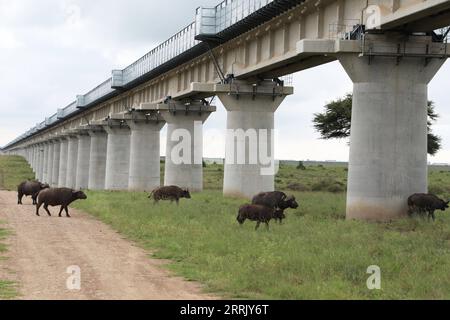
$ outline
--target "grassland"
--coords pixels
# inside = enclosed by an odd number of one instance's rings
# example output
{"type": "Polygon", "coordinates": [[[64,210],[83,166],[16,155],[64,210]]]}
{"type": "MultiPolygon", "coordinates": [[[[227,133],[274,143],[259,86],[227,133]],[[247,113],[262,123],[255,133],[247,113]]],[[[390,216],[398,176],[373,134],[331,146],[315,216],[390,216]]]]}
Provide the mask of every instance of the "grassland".
{"type": "Polygon", "coordinates": [[[25,161],[22,157],[16,156],[0,156],[0,189],[9,190],[17,190],[17,186],[23,181],[29,179],[34,179],[34,175],[29,165],[25,161]]]}
{"type": "MultiPolygon", "coordinates": [[[[0,300],[9,299],[11,299],[17,296],[16,285],[14,282],[9,281],[0,279],[0,300]]],[[[7,237],[8,233],[8,231],[3,228],[1,228],[1,220],[0,223],[0,263],[3,258],[2,255],[6,252],[7,248],[6,247],[2,241],[3,240],[7,237]]]]}
{"type": "MultiPolygon", "coordinates": [[[[215,292],[229,298],[280,299],[450,299],[450,216],[446,213],[438,212],[435,224],[417,218],[387,223],[369,223],[345,220],[345,203],[346,167],[311,166],[302,171],[293,166],[282,166],[276,178],[277,188],[293,194],[299,199],[300,205],[298,209],[289,211],[287,220],[281,225],[273,223],[268,231],[263,227],[255,232],[253,223],[247,222],[240,227],[235,220],[238,206],[243,203],[242,199],[224,198],[220,190],[222,181],[223,167],[219,165],[210,165],[205,168],[204,180],[207,191],[194,195],[191,200],[182,200],[180,207],[165,202],[155,206],[149,202],[145,193],[111,192],[88,192],[88,200],[76,203],[76,207],[85,210],[110,225],[125,236],[154,253],[156,257],[172,260],[168,268],[188,279],[200,281],[205,284],[208,291],[215,292]],[[372,265],[381,267],[382,290],[367,290],[367,268],[372,265]]],[[[430,189],[435,188],[442,197],[450,197],[450,172],[432,169],[430,173],[430,189]]]]}

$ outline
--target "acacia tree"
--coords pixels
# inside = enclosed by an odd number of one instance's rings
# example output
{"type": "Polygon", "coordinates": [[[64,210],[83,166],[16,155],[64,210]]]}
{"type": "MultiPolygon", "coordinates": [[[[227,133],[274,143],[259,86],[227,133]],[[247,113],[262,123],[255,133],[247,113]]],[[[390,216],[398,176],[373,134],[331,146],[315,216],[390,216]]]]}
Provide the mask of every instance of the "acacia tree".
{"type": "MultiPolygon", "coordinates": [[[[350,137],[352,106],[352,94],[347,94],[345,97],[338,99],[327,104],[324,112],[315,114],[313,121],[315,129],[320,133],[322,139],[340,139],[350,137]]],[[[438,136],[432,133],[432,124],[436,122],[439,116],[435,111],[435,107],[433,101],[428,101],[427,109],[428,115],[428,153],[431,155],[435,155],[441,148],[441,138],[438,136]]]]}

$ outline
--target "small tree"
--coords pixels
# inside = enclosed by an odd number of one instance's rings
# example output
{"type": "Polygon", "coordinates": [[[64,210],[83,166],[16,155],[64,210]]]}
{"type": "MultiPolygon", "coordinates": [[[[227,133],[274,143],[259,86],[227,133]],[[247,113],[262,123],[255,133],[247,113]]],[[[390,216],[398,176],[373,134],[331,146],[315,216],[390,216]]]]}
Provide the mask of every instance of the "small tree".
{"type": "Polygon", "coordinates": [[[299,162],[296,168],[300,170],[306,170],[306,166],[305,168],[303,161],[299,161],[299,162]]]}
{"type": "MultiPolygon", "coordinates": [[[[352,106],[352,94],[348,94],[344,97],[326,104],[324,112],[315,114],[313,121],[315,129],[320,133],[322,139],[340,139],[350,137],[352,106]]],[[[436,122],[439,116],[435,111],[434,103],[430,100],[427,105],[428,119],[428,153],[431,155],[435,155],[441,148],[441,138],[432,133],[432,124],[436,122]]]]}

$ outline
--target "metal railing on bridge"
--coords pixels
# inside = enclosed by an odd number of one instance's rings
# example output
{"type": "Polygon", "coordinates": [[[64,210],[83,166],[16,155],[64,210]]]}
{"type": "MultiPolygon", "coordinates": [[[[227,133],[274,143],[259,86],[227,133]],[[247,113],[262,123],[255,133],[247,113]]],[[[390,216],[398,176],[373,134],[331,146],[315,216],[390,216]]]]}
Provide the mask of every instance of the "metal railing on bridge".
{"type": "MultiPolygon", "coordinates": [[[[68,117],[83,108],[91,105],[107,97],[115,92],[117,88],[122,88],[145,76],[160,67],[183,54],[185,54],[202,43],[195,38],[201,35],[213,35],[218,34],[240,22],[246,22],[250,28],[251,23],[245,19],[263,9],[270,10],[272,15],[276,15],[291,7],[304,2],[304,0],[225,0],[213,7],[200,7],[196,10],[195,21],[130,65],[122,70],[112,70],[112,77],[84,95],[77,96],[77,100],[66,107],[58,110],[56,114],[46,119],[43,123],[44,128],[53,124],[60,120],[68,117]]],[[[23,135],[6,146],[8,147],[28,136],[23,135]]],[[[271,16],[266,11],[262,15],[258,15],[258,19],[263,19],[271,16]]],[[[41,123],[40,125],[32,129],[34,133],[42,129],[41,123]]]]}

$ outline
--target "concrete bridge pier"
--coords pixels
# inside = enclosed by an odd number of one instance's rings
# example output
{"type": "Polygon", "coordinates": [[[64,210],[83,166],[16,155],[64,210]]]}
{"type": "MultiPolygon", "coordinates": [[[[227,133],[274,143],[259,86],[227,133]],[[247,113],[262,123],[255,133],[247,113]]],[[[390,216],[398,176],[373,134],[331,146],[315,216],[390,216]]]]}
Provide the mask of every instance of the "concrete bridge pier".
{"type": "MultiPolygon", "coordinates": [[[[426,193],[428,188],[427,181],[427,98],[428,84],[446,59],[432,59],[428,61],[424,58],[407,57],[400,59],[390,56],[374,57],[370,63],[367,58],[362,58],[355,54],[343,54],[338,58],[354,83],[347,202],[347,218],[384,221],[407,216],[407,198],[414,193],[426,193]]],[[[424,43],[421,52],[426,52],[424,43]]]]}
{"type": "Polygon", "coordinates": [[[39,143],[37,145],[36,165],[36,179],[40,181],[42,181],[42,164],[43,152],[42,145],[43,144],[39,143]]]}
{"type": "Polygon", "coordinates": [[[78,138],[75,133],[72,133],[67,137],[68,141],[67,164],[66,179],[65,187],[74,189],[76,185],[77,170],[78,150],[78,138]]]}
{"type": "Polygon", "coordinates": [[[92,128],[88,131],[91,138],[90,151],[89,168],[89,172],[88,189],[93,190],[105,190],[106,159],[107,153],[107,134],[102,127],[92,128]]]}
{"type": "Polygon", "coordinates": [[[35,174],[36,170],[35,163],[36,150],[36,146],[34,145],[31,146],[32,151],[31,158],[31,162],[30,164],[32,169],[35,174]]]}
{"type": "Polygon", "coordinates": [[[129,172],[130,148],[130,128],[123,122],[110,120],[110,124],[103,127],[108,134],[107,141],[107,153],[106,160],[105,183],[105,190],[128,190],[129,172]]]}
{"type": "Polygon", "coordinates": [[[217,94],[227,111],[227,129],[225,163],[223,193],[228,196],[237,196],[249,198],[260,192],[274,191],[274,177],[277,168],[275,162],[273,150],[275,137],[274,124],[274,113],[288,95],[293,93],[293,88],[277,86],[274,82],[268,81],[256,86],[235,82],[232,91],[240,93],[231,95],[229,90],[217,94]]]}
{"type": "Polygon", "coordinates": [[[47,183],[48,181],[48,163],[49,149],[49,145],[48,141],[45,141],[43,144],[43,151],[42,170],[42,181],[43,183],[47,183]]]}
{"type": "Polygon", "coordinates": [[[130,167],[128,189],[131,191],[151,191],[160,186],[160,130],[165,126],[165,121],[161,119],[155,120],[128,120],[127,123],[131,130],[130,145],[130,167]]]}
{"type": "Polygon", "coordinates": [[[53,140],[49,140],[47,145],[48,149],[47,166],[47,181],[44,182],[48,183],[51,187],[53,172],[53,167],[54,147],[54,142],[53,140]]]}
{"type": "Polygon", "coordinates": [[[80,189],[88,189],[89,175],[90,156],[91,146],[91,138],[89,135],[88,131],[84,130],[78,130],[78,147],[77,162],[77,166],[75,184],[75,189],[79,190],[80,189]]]}
{"type": "Polygon", "coordinates": [[[61,141],[58,139],[53,141],[53,153],[52,168],[52,172],[51,187],[56,187],[58,186],[59,176],[60,153],[61,147],[61,141]]]}
{"type": "Polygon", "coordinates": [[[184,104],[180,102],[171,101],[167,104],[159,104],[158,108],[162,116],[167,123],[167,137],[165,166],[164,185],[176,185],[183,188],[187,188],[191,191],[196,192],[203,191],[203,124],[207,119],[211,113],[216,111],[216,107],[202,104],[201,102],[193,102],[188,104],[184,104]]]}
{"type": "Polygon", "coordinates": [[[60,156],[59,160],[58,179],[58,187],[66,187],[67,177],[68,154],[68,145],[69,143],[67,137],[63,136],[61,136],[59,142],[60,140],[60,156]]]}

